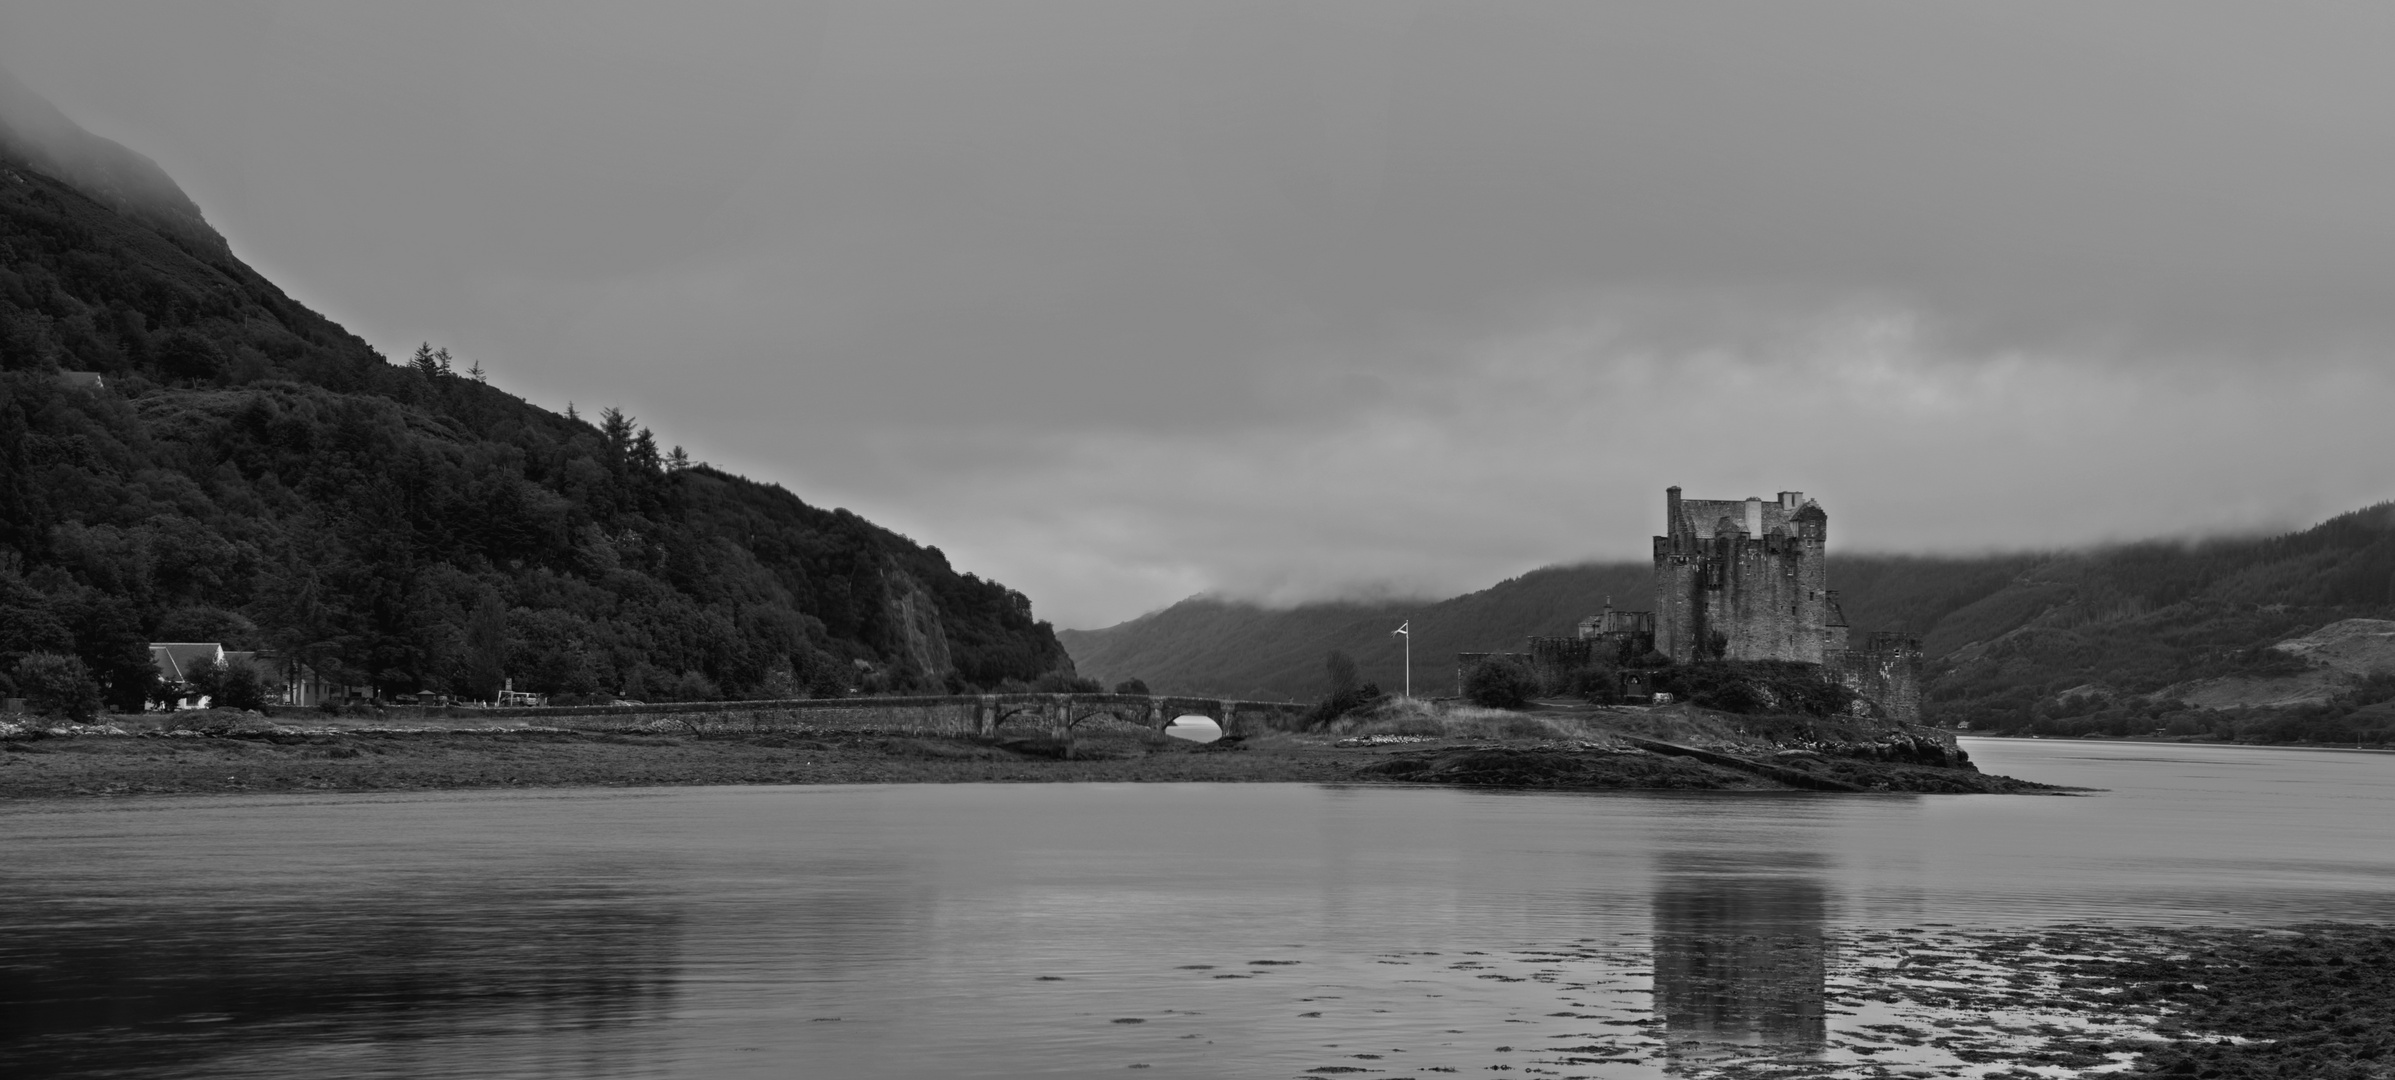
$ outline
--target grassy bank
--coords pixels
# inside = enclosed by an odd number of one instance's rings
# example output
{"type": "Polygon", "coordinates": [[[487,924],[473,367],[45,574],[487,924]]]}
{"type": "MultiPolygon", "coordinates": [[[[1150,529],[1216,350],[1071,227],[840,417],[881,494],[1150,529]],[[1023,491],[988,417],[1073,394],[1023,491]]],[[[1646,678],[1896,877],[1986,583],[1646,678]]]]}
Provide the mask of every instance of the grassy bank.
{"type": "Polygon", "coordinates": [[[0,798],[284,791],[372,791],[515,787],[1007,782],[1353,782],[1560,790],[1778,790],[1994,792],[2038,790],[2036,785],[1983,775],[1934,744],[1813,724],[1683,713],[1532,714],[1426,710],[1320,732],[1264,732],[1206,747],[1130,726],[1082,731],[1069,747],[1043,736],[968,737],[802,728],[710,727],[686,717],[614,720],[614,727],[395,727],[356,721],[293,727],[254,717],[135,719],[69,736],[43,734],[0,740],[0,798]]]}

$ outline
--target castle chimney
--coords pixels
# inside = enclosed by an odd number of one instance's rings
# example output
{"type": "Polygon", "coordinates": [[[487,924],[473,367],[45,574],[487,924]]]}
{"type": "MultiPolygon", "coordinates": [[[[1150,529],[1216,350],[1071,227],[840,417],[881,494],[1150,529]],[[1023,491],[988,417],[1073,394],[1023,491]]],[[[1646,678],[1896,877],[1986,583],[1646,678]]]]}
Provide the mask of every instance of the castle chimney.
{"type": "Polygon", "coordinates": [[[1762,510],[1760,497],[1751,497],[1746,500],[1745,511],[1745,531],[1750,538],[1762,536],[1762,510]]]}
{"type": "Polygon", "coordinates": [[[1682,547],[1680,541],[1683,535],[1681,488],[1675,485],[1667,488],[1667,508],[1666,535],[1672,539],[1672,550],[1677,551],[1682,547]]]}
{"type": "Polygon", "coordinates": [[[1781,508],[1785,511],[1792,512],[1801,507],[1803,500],[1802,492],[1784,491],[1779,493],[1779,500],[1781,508]]]}

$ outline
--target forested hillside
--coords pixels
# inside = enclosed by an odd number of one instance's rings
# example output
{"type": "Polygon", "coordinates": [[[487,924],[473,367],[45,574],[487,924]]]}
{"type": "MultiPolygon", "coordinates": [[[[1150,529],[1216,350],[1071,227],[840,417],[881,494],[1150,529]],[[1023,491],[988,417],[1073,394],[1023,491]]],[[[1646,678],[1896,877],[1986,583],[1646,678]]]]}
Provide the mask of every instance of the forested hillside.
{"type": "MultiPolygon", "coordinates": [[[[2155,730],[2339,742],[2395,729],[2395,716],[2371,708],[2395,697],[2395,668],[2328,672],[2274,645],[2346,620],[2395,618],[2395,504],[2380,504],[2286,536],[2191,543],[2148,543],[2059,556],[2031,565],[2000,590],[1934,624],[1926,642],[1933,660],[1928,709],[1933,717],[1987,729],[2063,734],[2141,734],[2155,730]],[[2297,693],[2247,695],[2258,704],[2277,698],[2278,705],[2256,709],[2189,709],[2186,702],[2205,700],[2194,685],[2211,679],[2281,686],[2297,693]],[[2296,686],[2309,673],[2308,691],[2296,686]]],[[[2230,704],[2236,696],[2214,694],[2215,705],[2230,704]]]]}
{"type": "Polygon", "coordinates": [[[77,656],[114,706],[138,707],[149,688],[148,640],[200,640],[283,651],[344,682],[483,697],[511,677],[519,689],[652,700],[989,686],[1068,668],[1071,661],[1021,593],[952,569],[942,554],[843,511],[815,508],[786,491],[689,463],[612,409],[593,420],[538,409],[428,349],[396,365],[241,264],[147,159],[73,129],[64,134],[11,84],[1,92],[0,153],[0,688],[29,654],[77,656]],[[98,372],[99,387],[61,372],[98,372]]]}
{"type": "Polygon", "coordinates": [[[1519,648],[1526,634],[1568,634],[1580,619],[1598,610],[1610,593],[1625,607],[1644,606],[1649,568],[1613,565],[1543,569],[1466,596],[1441,601],[1310,604],[1281,610],[1199,596],[1105,630],[1062,630],[1059,636],[1081,672],[1109,684],[1136,676],[1158,691],[1229,695],[1264,700],[1309,700],[1322,693],[1324,657],[1335,648],[1353,656],[1360,676],[1393,691],[1404,684],[1405,641],[1392,632],[1411,619],[1415,687],[1422,694],[1453,694],[1456,652],[1519,648]]]}

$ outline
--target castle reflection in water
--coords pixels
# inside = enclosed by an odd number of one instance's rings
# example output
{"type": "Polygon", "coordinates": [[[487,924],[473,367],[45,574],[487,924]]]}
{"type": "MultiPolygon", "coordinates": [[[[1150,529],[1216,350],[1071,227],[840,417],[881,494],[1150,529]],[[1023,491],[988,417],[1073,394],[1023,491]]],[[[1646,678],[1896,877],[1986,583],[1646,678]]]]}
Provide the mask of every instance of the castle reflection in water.
{"type": "Polygon", "coordinates": [[[1708,1048],[1771,1048],[1800,1052],[1824,1044],[1827,898],[1820,856],[1796,853],[1692,854],[1661,854],[1653,906],[1653,980],[1656,1018],[1674,1056],[1704,1057],[1708,1048]]]}

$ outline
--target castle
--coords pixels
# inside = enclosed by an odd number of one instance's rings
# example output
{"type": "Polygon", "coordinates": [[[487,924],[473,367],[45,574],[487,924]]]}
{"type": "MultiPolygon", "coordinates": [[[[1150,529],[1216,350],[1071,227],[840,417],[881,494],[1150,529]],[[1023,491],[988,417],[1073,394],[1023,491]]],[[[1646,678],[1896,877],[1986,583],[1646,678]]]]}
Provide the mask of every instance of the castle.
{"type": "MultiPolygon", "coordinates": [[[[1581,621],[1573,638],[1532,637],[1523,659],[1546,680],[1575,671],[1598,659],[1626,665],[1652,652],[1678,664],[1710,660],[1795,662],[1820,666],[1824,677],[1851,688],[1877,715],[1917,723],[1920,709],[1919,642],[1895,633],[1871,633],[1861,648],[1854,647],[1836,592],[1827,588],[1827,514],[1800,492],[1779,492],[1774,500],[1685,500],[1678,486],[1666,489],[1665,534],[1654,537],[1653,612],[1615,611],[1609,598],[1604,612],[1581,621]]],[[[1624,671],[1624,695],[1644,697],[1645,683],[1635,667],[1624,671]]],[[[1462,671],[1491,654],[1466,654],[1459,658],[1462,671]]]]}
{"type": "Polygon", "coordinates": [[[1701,659],[1782,660],[1820,664],[1826,653],[1843,650],[1848,627],[1826,582],[1826,512],[1799,492],[1780,492],[1775,500],[1689,500],[1676,485],[1666,491],[1666,535],[1654,537],[1655,650],[1679,664],[1701,659]]]}

